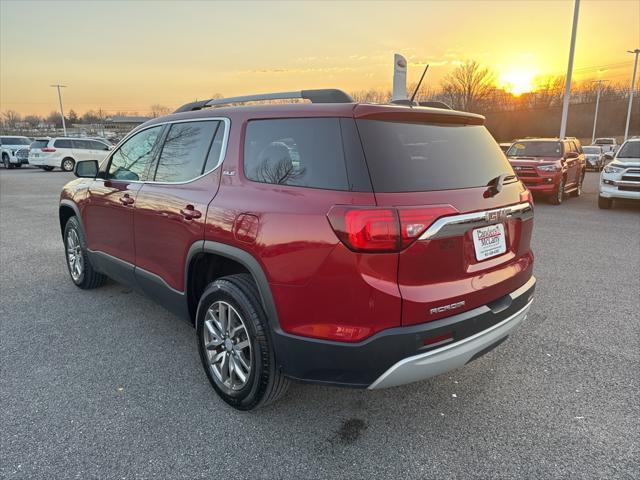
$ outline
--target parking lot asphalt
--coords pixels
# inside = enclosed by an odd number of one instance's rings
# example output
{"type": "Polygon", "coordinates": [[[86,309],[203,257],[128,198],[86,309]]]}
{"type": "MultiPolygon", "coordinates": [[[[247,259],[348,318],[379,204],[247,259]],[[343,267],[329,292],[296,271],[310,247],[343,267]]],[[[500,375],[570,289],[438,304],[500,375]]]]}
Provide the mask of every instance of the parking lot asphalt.
{"type": "Polygon", "coordinates": [[[275,405],[250,413],[236,412],[216,397],[200,364],[193,329],[140,294],[114,282],[94,291],[81,291],[70,282],[65,264],[57,212],[57,196],[70,174],[25,169],[0,171],[0,402],[0,478],[400,478],[638,478],[640,467],[640,400],[640,206],[628,202],[609,211],[597,210],[597,173],[587,173],[584,195],[556,207],[539,200],[536,205],[534,243],[536,258],[537,294],[529,318],[505,344],[464,368],[417,384],[374,392],[294,384],[284,399],[275,405]]]}

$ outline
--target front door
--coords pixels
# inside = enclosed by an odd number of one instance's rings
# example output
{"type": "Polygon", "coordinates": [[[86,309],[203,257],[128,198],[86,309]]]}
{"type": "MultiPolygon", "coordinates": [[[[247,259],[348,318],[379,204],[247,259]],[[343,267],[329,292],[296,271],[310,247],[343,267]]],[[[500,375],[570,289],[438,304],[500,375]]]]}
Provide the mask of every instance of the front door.
{"type": "Polygon", "coordinates": [[[136,276],[140,285],[152,296],[163,295],[162,288],[167,286],[175,293],[185,291],[185,264],[191,244],[204,239],[204,223],[208,204],[216,194],[219,186],[222,148],[226,125],[222,120],[206,120],[174,123],[168,128],[157,164],[149,178],[149,183],[145,183],[138,194],[134,216],[136,259],[136,276]]]}
{"type": "Polygon", "coordinates": [[[135,252],[133,214],[138,193],[146,177],[148,168],[155,157],[157,140],[163,127],[158,125],[144,130],[131,137],[113,153],[106,166],[101,178],[96,179],[89,188],[83,216],[86,236],[89,250],[105,255],[115,262],[133,267],[135,263],[135,252]]]}

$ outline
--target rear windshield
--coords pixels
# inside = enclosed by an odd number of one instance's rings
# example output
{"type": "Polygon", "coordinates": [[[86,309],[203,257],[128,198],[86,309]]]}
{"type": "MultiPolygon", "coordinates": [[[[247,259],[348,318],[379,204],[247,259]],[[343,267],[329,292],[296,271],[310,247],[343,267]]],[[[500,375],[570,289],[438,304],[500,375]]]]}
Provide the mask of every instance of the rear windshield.
{"type": "Polygon", "coordinates": [[[4,137],[0,140],[2,144],[7,145],[28,145],[30,144],[30,140],[26,138],[16,137],[4,137]]]}
{"type": "Polygon", "coordinates": [[[46,148],[48,144],[49,140],[37,140],[33,142],[32,142],[30,146],[30,148],[35,149],[37,148],[38,149],[46,148]]]}
{"type": "Polygon", "coordinates": [[[628,158],[632,158],[636,159],[640,158],[640,141],[632,141],[634,142],[629,141],[624,144],[621,148],[616,158],[619,159],[628,158]]]}
{"type": "Polygon", "coordinates": [[[496,142],[484,126],[441,125],[395,122],[375,120],[358,120],[357,124],[361,137],[374,191],[379,192],[405,192],[471,188],[485,186],[493,179],[505,173],[513,174],[513,170],[496,142]]]}
{"type": "Polygon", "coordinates": [[[513,157],[520,157],[524,156],[533,157],[558,157],[562,155],[562,146],[561,142],[553,141],[523,141],[514,143],[508,151],[506,156],[513,157]]]}

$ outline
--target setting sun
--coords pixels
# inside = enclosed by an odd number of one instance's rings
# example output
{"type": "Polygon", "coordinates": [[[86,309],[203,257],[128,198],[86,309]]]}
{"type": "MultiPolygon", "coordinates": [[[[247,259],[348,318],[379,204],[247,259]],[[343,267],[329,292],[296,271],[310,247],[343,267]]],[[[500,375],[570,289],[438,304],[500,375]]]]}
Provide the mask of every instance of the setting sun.
{"type": "Polygon", "coordinates": [[[533,91],[534,89],[534,74],[532,71],[520,70],[510,70],[503,73],[499,76],[499,80],[500,86],[511,93],[516,96],[533,91]]]}

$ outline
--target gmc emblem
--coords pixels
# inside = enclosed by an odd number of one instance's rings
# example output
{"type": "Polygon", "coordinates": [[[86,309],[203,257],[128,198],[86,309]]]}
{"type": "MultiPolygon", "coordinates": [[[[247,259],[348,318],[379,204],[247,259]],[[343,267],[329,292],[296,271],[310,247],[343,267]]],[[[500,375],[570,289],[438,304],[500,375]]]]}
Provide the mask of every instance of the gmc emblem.
{"type": "Polygon", "coordinates": [[[507,219],[509,213],[509,209],[499,209],[501,210],[490,211],[485,213],[485,218],[486,222],[492,223],[497,222],[501,222],[507,219]]]}

